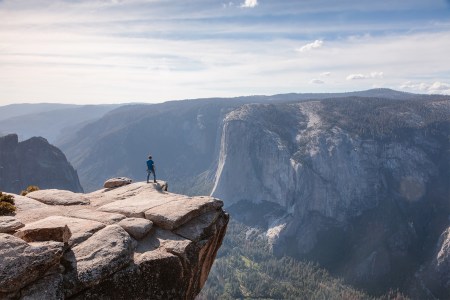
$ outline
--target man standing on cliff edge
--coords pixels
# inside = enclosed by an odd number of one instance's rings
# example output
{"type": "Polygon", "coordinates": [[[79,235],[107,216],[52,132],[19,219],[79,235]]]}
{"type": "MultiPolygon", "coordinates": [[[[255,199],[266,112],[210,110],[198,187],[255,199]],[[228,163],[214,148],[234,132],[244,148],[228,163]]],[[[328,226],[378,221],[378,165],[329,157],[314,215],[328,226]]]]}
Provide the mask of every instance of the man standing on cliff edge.
{"type": "Polygon", "coordinates": [[[152,156],[147,157],[149,158],[146,163],[147,163],[147,183],[149,183],[149,178],[151,173],[153,173],[154,181],[154,183],[158,182],[156,180],[155,168],[154,163],[152,159],[152,156]]]}

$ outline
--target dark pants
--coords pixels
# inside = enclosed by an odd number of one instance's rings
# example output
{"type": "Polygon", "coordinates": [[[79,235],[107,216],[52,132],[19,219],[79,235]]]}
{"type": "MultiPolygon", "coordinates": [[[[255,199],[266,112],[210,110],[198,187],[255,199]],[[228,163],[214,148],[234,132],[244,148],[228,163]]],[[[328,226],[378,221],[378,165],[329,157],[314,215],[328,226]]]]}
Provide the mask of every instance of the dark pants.
{"type": "Polygon", "coordinates": [[[148,169],[147,172],[147,182],[149,182],[149,178],[151,173],[153,173],[154,181],[155,183],[156,181],[156,176],[154,168],[152,169],[148,169]]]}

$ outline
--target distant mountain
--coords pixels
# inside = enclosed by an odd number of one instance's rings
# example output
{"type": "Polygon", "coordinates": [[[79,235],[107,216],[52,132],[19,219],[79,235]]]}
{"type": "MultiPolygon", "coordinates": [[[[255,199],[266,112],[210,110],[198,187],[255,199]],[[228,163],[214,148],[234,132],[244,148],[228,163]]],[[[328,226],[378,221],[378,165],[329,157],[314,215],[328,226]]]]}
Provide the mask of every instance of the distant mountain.
{"type": "Polygon", "coordinates": [[[49,188],[64,189],[76,192],[83,192],[76,172],[68,162],[64,154],[57,148],[51,145],[43,138],[35,137],[19,143],[18,136],[14,134],[11,134],[0,138],[0,191],[18,193],[30,185],[36,185],[43,189],[49,188]]]}
{"type": "Polygon", "coordinates": [[[0,121],[3,120],[20,116],[39,113],[54,110],[70,108],[77,107],[77,105],[71,104],[46,103],[33,104],[28,103],[24,103],[20,104],[13,104],[2,106],[0,106],[0,121]]]}
{"type": "MultiPolygon", "coordinates": [[[[64,138],[70,131],[74,131],[85,125],[89,122],[97,119],[101,117],[106,113],[118,107],[120,105],[57,105],[53,104],[43,105],[31,105],[31,108],[24,104],[14,106],[15,109],[12,115],[19,114],[19,109],[29,113],[17,115],[7,118],[3,117],[0,121],[0,130],[3,134],[12,133],[18,134],[20,141],[35,136],[42,136],[49,140],[51,143],[55,143],[59,140],[64,138]]],[[[0,107],[0,114],[2,109],[8,111],[12,110],[11,106],[6,107],[0,107]]]]}
{"type": "MultiPolygon", "coordinates": [[[[421,99],[425,95],[408,93],[385,88],[378,88],[364,91],[360,91],[341,93],[298,93],[282,94],[270,96],[264,96],[267,101],[275,100],[276,101],[281,99],[285,101],[313,100],[318,100],[338,98],[359,97],[383,98],[387,99],[400,100],[404,100],[421,99]]],[[[433,96],[427,95],[426,97],[430,99],[434,98],[439,96],[433,96]]]]}

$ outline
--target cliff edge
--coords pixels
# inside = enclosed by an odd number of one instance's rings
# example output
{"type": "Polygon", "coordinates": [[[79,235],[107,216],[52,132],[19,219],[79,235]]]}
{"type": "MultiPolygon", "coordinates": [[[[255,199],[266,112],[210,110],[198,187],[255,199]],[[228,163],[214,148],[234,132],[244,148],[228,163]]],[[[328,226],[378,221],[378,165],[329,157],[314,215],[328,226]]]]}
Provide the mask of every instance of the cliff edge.
{"type": "Polygon", "coordinates": [[[189,197],[164,191],[165,183],[160,181],[156,183],[133,183],[115,188],[107,188],[87,194],[82,194],[59,190],[43,190],[30,193],[26,196],[14,195],[17,211],[15,216],[0,217],[0,299],[194,299],[204,285],[213,262],[224,237],[229,217],[222,209],[223,201],[210,197],[189,197]]]}

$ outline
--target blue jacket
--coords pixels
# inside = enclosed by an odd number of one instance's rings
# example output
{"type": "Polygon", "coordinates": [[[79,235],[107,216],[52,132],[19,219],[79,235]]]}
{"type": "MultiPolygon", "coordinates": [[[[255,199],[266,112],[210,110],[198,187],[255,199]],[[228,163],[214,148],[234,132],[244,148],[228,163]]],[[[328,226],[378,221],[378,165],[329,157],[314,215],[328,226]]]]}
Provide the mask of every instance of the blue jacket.
{"type": "Polygon", "coordinates": [[[154,164],[153,160],[150,159],[146,161],[148,170],[154,170],[154,164]]]}

